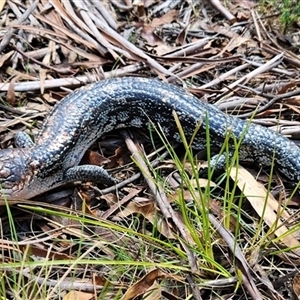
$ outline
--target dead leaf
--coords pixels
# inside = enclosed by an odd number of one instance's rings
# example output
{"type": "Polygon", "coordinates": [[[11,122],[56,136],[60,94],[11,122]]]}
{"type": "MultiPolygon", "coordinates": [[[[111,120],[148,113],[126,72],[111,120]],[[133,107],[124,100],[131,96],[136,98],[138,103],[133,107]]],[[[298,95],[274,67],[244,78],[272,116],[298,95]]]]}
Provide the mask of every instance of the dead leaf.
{"type": "Polygon", "coordinates": [[[186,40],[187,32],[189,27],[187,26],[185,26],[180,32],[177,37],[176,40],[176,44],[182,46],[186,44],[186,40]]]}
{"type": "MultiPolygon", "coordinates": [[[[166,43],[155,33],[156,28],[164,24],[170,23],[177,19],[178,15],[178,11],[174,10],[170,10],[170,11],[163,15],[162,17],[158,18],[154,18],[152,22],[149,24],[143,23],[141,35],[147,42],[149,45],[154,46],[158,46],[160,45],[165,47],[166,43]]],[[[160,54],[163,51],[159,51],[160,54]]]]}
{"type": "Polygon", "coordinates": [[[175,237],[173,232],[168,225],[168,224],[165,219],[158,215],[154,202],[150,201],[145,202],[131,201],[130,203],[116,215],[118,217],[125,218],[130,215],[135,214],[140,214],[144,216],[151,224],[156,224],[157,230],[166,237],[170,239],[174,239],[175,237]]]}
{"type": "MultiPolygon", "coordinates": [[[[156,270],[151,271],[147,274],[140,280],[128,289],[128,290],[121,299],[124,300],[128,300],[133,299],[139,296],[144,294],[154,288],[157,289],[158,285],[156,284],[156,280],[161,279],[167,278],[171,278],[174,280],[181,281],[184,279],[176,275],[165,273],[158,269],[154,269],[156,270]]],[[[158,298],[151,296],[153,297],[147,298],[142,298],[145,299],[160,299],[162,298],[158,298]]]]}
{"type": "Polygon", "coordinates": [[[16,80],[19,78],[17,77],[15,77],[10,81],[8,90],[7,92],[6,101],[13,106],[16,106],[16,97],[14,89],[16,80]]]}
{"type": "Polygon", "coordinates": [[[293,284],[293,290],[298,300],[299,298],[300,300],[300,274],[298,274],[294,277],[293,284]]]}
{"type": "Polygon", "coordinates": [[[94,296],[94,294],[93,293],[89,293],[78,291],[70,291],[70,292],[66,294],[63,298],[63,300],[89,300],[93,298],[94,296]]]}
{"type": "MultiPolygon", "coordinates": [[[[11,51],[6,53],[2,55],[1,54],[0,61],[0,67],[2,67],[5,62],[10,58],[15,51],[13,50],[11,51]]],[[[0,2],[0,6],[1,6],[2,2],[1,0],[0,2]]]]}
{"type": "Polygon", "coordinates": [[[296,238],[291,234],[287,235],[288,229],[279,218],[278,213],[280,213],[280,218],[286,220],[290,219],[290,215],[282,208],[270,193],[267,193],[267,191],[263,185],[255,180],[255,178],[243,167],[239,166],[238,169],[233,167],[230,173],[231,178],[236,181],[238,186],[250,203],[257,213],[274,232],[275,236],[280,237],[281,242],[287,246],[292,248],[300,247],[300,244],[296,238]],[[275,223],[276,227],[274,228],[275,223]]]}
{"type": "Polygon", "coordinates": [[[135,7],[136,14],[139,18],[140,19],[145,20],[147,16],[144,4],[144,1],[142,0],[134,0],[132,4],[133,7],[135,7]]]}
{"type": "Polygon", "coordinates": [[[171,10],[159,18],[154,18],[152,22],[151,21],[151,26],[154,28],[158,27],[158,26],[170,23],[174,21],[178,18],[178,11],[176,10],[171,10]]]}
{"type": "Polygon", "coordinates": [[[91,164],[99,166],[103,166],[103,164],[110,162],[110,160],[102,155],[98,152],[90,150],[89,150],[85,153],[84,157],[85,161],[86,159],[90,165],[91,164]]]}
{"type": "Polygon", "coordinates": [[[19,249],[24,253],[28,253],[29,251],[30,255],[34,255],[38,257],[43,258],[58,260],[69,260],[74,259],[73,257],[63,253],[61,253],[54,251],[49,251],[49,249],[43,249],[39,246],[29,245],[19,245],[19,249]],[[30,249],[27,248],[29,247],[30,249]]]}
{"type": "Polygon", "coordinates": [[[143,31],[142,29],[141,35],[147,42],[150,46],[154,46],[163,45],[165,44],[161,38],[154,33],[154,29],[151,25],[147,25],[147,24],[143,26],[143,31]]]}

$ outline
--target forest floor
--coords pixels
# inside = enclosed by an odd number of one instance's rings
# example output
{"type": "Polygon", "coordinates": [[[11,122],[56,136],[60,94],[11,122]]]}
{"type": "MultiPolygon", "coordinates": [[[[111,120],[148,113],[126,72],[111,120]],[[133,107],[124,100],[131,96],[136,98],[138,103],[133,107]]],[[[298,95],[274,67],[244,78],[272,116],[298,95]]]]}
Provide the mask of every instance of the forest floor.
{"type": "MultiPolygon", "coordinates": [[[[118,179],[128,184],[116,188],[104,188],[91,183],[69,185],[32,200],[1,201],[1,236],[0,295],[2,299],[289,299],[300,299],[300,274],[298,270],[300,250],[299,194],[290,183],[274,169],[261,168],[254,164],[231,165],[229,170],[218,176],[209,173],[209,178],[198,178],[198,170],[206,162],[193,160],[190,149],[168,147],[168,142],[146,131],[131,130],[128,135],[135,136],[133,146],[124,138],[125,132],[115,131],[101,137],[85,155],[85,163],[104,166],[118,179]],[[139,152],[144,152],[146,163],[142,168],[143,158],[137,158],[134,165],[131,156],[137,157],[139,152]],[[154,187],[148,182],[151,175],[155,183],[154,187]]],[[[14,147],[14,134],[22,130],[35,137],[52,107],[73,90],[84,85],[105,79],[127,76],[154,78],[180,86],[204,101],[215,105],[224,112],[277,131],[300,145],[300,24],[294,23],[286,29],[280,21],[280,8],[265,0],[263,5],[251,0],[219,1],[169,0],[105,1],[39,0],[33,1],[8,0],[0,2],[1,41],[0,46],[1,84],[0,125],[2,149],[14,147]]]]}

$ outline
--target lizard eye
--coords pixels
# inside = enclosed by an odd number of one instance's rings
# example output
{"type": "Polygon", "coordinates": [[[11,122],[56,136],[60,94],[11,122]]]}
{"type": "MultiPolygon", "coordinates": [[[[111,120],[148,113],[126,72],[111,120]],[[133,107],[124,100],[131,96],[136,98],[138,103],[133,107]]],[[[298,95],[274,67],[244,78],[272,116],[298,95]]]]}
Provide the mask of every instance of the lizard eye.
{"type": "Polygon", "coordinates": [[[5,167],[2,167],[0,170],[0,178],[7,178],[10,174],[11,173],[9,169],[5,167]]]}
{"type": "Polygon", "coordinates": [[[5,150],[1,150],[0,155],[0,189],[7,190],[12,190],[18,188],[19,184],[24,180],[26,173],[26,161],[25,163],[23,152],[20,153],[20,149],[7,149],[5,150]]]}
{"type": "MultiPolygon", "coordinates": [[[[22,176],[18,167],[14,168],[9,168],[9,166],[5,166],[2,165],[1,169],[0,167],[0,183],[2,188],[4,189],[8,189],[12,188],[22,180],[22,176]]],[[[1,162],[0,164],[1,166],[1,162]]]]}

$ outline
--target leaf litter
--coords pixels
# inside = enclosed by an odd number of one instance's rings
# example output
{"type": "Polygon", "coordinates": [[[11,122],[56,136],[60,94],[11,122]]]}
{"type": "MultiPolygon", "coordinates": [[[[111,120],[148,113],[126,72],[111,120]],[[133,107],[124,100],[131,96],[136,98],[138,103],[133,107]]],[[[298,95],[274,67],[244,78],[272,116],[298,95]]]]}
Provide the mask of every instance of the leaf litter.
{"type": "MultiPolygon", "coordinates": [[[[238,171],[231,169],[227,176],[231,187],[235,181],[238,188],[226,190],[226,185],[216,179],[196,178],[189,161],[183,162],[181,170],[176,170],[178,163],[167,155],[159,138],[149,137],[149,132],[134,132],[129,134],[114,132],[100,139],[84,158],[89,163],[109,166],[122,182],[117,191],[79,183],[33,201],[14,201],[8,211],[13,217],[16,236],[11,236],[12,228],[6,207],[1,208],[3,263],[22,263],[27,258],[37,264],[30,269],[1,267],[1,272],[9,278],[13,274],[25,277],[28,283],[22,292],[13,288],[7,279],[3,295],[17,295],[23,299],[89,299],[101,295],[105,298],[132,299],[139,297],[160,299],[205,298],[216,296],[249,299],[295,299],[299,294],[298,282],[299,250],[299,194],[293,194],[287,182],[276,173],[270,180],[269,171],[252,165],[238,171]],[[200,191],[208,190],[205,209],[210,223],[210,249],[199,211],[203,195],[200,191]],[[233,209],[226,211],[223,201],[233,209]],[[53,261],[50,271],[46,264],[53,261]],[[236,197],[231,203],[226,197],[236,197]],[[46,295],[42,293],[42,286],[46,287],[46,295]],[[140,169],[131,160],[131,154],[140,169]]],[[[281,30],[277,20],[278,12],[269,10],[255,1],[158,1],[42,1],[7,1],[0,2],[1,41],[0,46],[1,83],[0,124],[2,148],[12,147],[14,132],[25,131],[34,136],[52,106],[77,87],[105,78],[125,76],[147,76],[182,85],[201,100],[214,103],[226,113],[233,114],[278,131],[299,143],[300,129],[299,106],[300,86],[299,31],[296,26],[286,33],[281,30]]],[[[184,155],[184,151],[178,147],[178,153],[184,155]]],[[[199,169],[204,165],[199,160],[199,169]]]]}

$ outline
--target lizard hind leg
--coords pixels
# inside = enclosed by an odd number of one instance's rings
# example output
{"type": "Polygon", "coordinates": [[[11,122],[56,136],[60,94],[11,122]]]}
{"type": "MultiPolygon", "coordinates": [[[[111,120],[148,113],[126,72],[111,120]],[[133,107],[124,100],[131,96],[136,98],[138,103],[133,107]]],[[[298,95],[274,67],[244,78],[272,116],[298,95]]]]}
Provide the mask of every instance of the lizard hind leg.
{"type": "Polygon", "coordinates": [[[79,165],[81,166],[76,166],[68,169],[64,174],[64,179],[69,182],[79,181],[99,183],[110,186],[115,184],[118,183],[118,180],[111,176],[106,170],[101,167],[93,165],[79,165]]]}
{"type": "Polygon", "coordinates": [[[223,153],[221,154],[213,155],[210,159],[207,167],[204,167],[199,170],[199,176],[202,178],[207,178],[210,171],[211,172],[217,172],[218,174],[224,171],[229,162],[230,164],[232,159],[232,154],[230,153],[223,153]]]}

